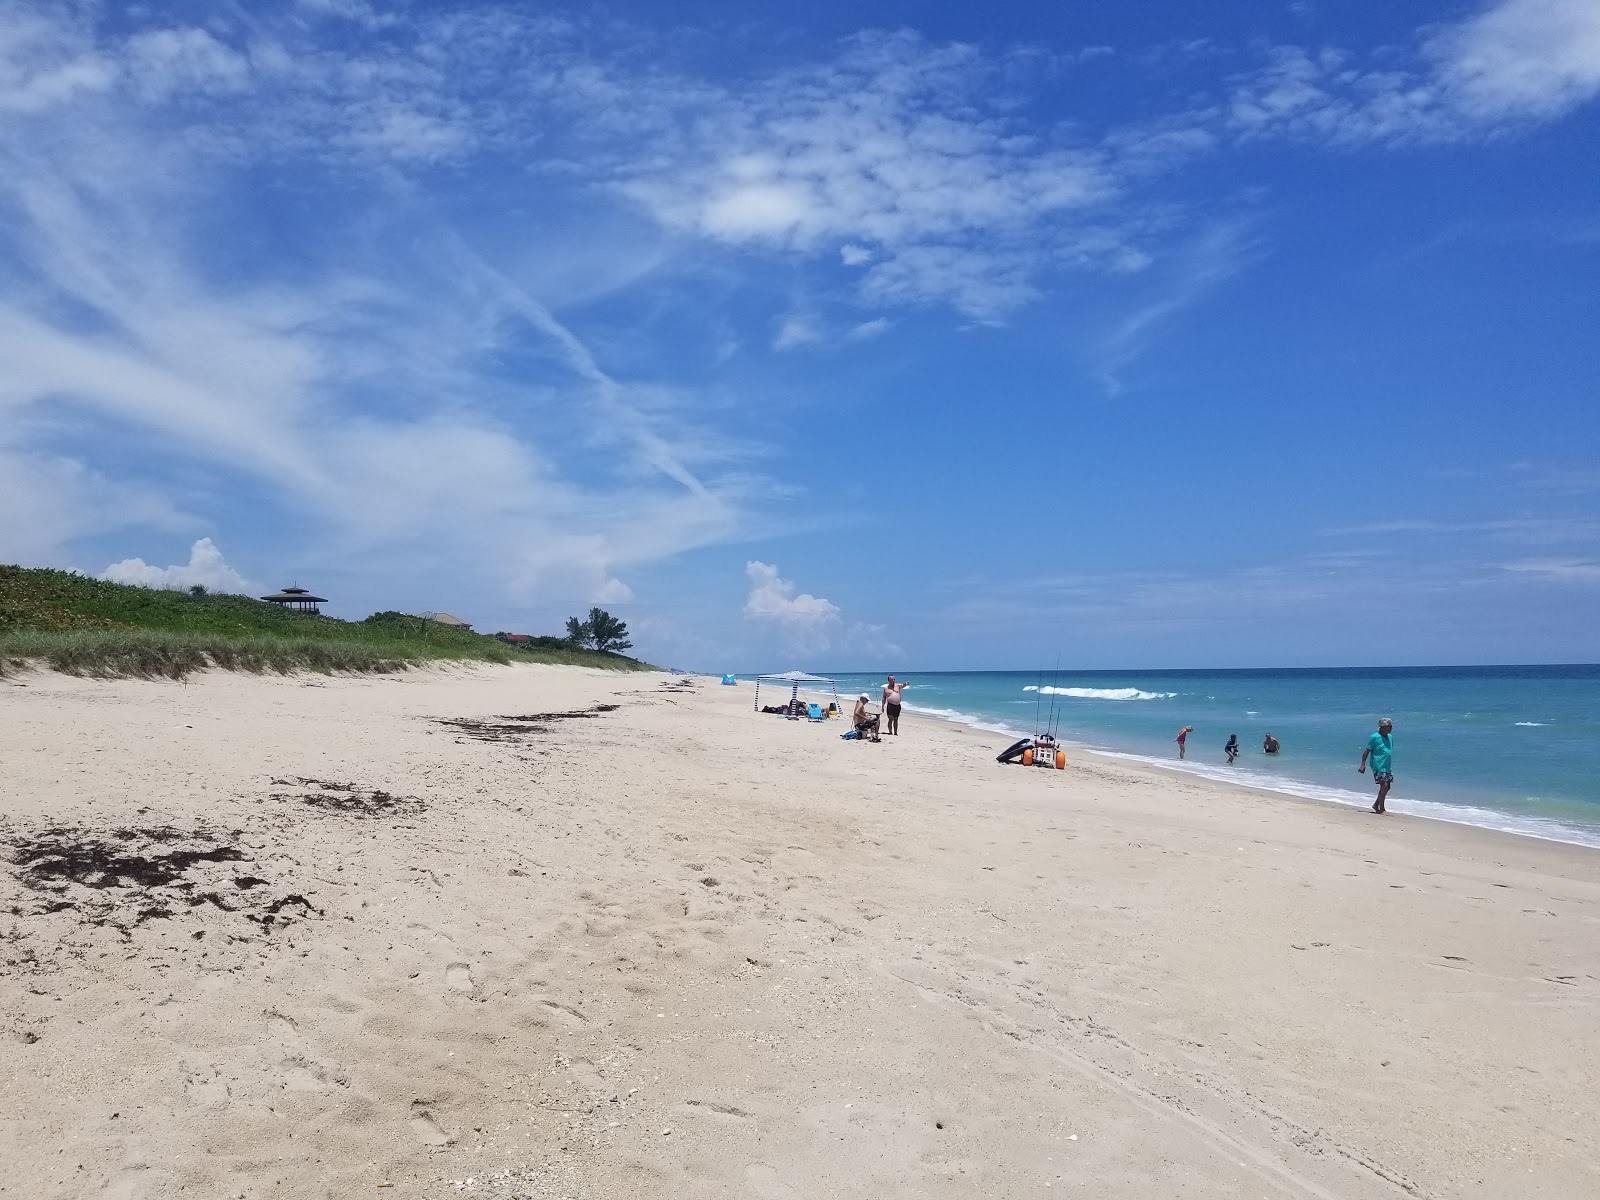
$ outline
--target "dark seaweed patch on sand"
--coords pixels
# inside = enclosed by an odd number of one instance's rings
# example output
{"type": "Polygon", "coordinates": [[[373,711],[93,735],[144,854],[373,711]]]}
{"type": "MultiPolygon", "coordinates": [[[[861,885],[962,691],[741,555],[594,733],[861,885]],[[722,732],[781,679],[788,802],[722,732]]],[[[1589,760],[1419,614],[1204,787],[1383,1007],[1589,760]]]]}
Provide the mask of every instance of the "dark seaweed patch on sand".
{"type": "Polygon", "coordinates": [[[549,732],[547,726],[518,722],[510,722],[500,719],[492,719],[488,721],[464,719],[437,719],[437,723],[453,728],[469,737],[479,740],[494,742],[517,742],[526,734],[549,732]]]}
{"type": "Polygon", "coordinates": [[[41,917],[70,912],[79,923],[117,930],[125,938],[143,924],[209,908],[239,915],[266,930],[285,922],[285,912],[304,918],[318,911],[300,895],[272,897],[262,878],[237,871],[233,864],[249,861],[233,834],[205,828],[186,831],[167,826],[105,830],[63,825],[11,832],[0,841],[25,898],[9,907],[12,916],[41,917]]]}
{"type": "Polygon", "coordinates": [[[592,719],[604,714],[620,710],[621,706],[617,704],[598,704],[589,709],[549,712],[511,716],[500,716],[498,720],[508,722],[525,722],[540,723],[560,720],[583,719],[592,719]]]}
{"type": "Polygon", "coordinates": [[[325,781],[303,777],[290,777],[271,781],[275,786],[305,789],[291,792],[275,792],[269,798],[280,801],[297,801],[325,812],[360,817],[386,817],[415,816],[425,808],[424,804],[416,798],[399,796],[380,789],[367,788],[351,783],[325,781]]]}
{"type": "Polygon", "coordinates": [[[468,736],[479,740],[495,742],[516,742],[528,735],[548,733],[552,722],[565,720],[590,719],[619,710],[621,706],[616,704],[601,704],[585,710],[570,710],[517,715],[504,715],[482,719],[436,719],[436,723],[453,728],[468,736]]]}

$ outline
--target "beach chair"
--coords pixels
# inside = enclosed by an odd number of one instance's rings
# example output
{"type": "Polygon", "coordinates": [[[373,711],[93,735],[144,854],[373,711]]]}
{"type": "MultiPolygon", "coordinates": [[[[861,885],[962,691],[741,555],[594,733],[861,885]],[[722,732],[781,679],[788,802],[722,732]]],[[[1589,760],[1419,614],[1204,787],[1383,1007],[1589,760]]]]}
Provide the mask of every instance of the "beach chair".
{"type": "Polygon", "coordinates": [[[808,719],[812,722],[821,722],[826,719],[826,715],[818,703],[808,703],[808,719]]]}

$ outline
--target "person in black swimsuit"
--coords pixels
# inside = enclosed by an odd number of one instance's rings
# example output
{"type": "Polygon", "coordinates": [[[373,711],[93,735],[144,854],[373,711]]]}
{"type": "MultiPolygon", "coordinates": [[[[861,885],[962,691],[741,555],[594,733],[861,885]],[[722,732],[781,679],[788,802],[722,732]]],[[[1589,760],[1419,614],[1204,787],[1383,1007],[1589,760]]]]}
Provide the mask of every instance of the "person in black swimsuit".
{"type": "Polygon", "coordinates": [[[1235,760],[1239,752],[1239,748],[1237,734],[1231,734],[1229,739],[1225,746],[1228,764],[1232,764],[1235,760]]]}

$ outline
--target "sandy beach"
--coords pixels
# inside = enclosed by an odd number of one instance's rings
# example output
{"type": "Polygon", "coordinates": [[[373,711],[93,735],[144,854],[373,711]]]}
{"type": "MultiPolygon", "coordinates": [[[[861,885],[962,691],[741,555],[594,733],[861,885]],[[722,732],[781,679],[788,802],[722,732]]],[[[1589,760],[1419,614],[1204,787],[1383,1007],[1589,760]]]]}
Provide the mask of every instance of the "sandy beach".
{"type": "Polygon", "coordinates": [[[1076,754],[1062,773],[996,765],[1002,737],[906,714],[902,737],[875,745],[840,741],[841,727],[752,714],[749,685],[530,666],[422,671],[391,677],[262,679],[209,672],[185,684],[75,679],[41,672],[0,679],[0,1045],[0,1195],[34,1198],[495,1197],[1592,1197],[1599,1194],[1600,853],[1421,819],[1370,815],[1076,754]]]}

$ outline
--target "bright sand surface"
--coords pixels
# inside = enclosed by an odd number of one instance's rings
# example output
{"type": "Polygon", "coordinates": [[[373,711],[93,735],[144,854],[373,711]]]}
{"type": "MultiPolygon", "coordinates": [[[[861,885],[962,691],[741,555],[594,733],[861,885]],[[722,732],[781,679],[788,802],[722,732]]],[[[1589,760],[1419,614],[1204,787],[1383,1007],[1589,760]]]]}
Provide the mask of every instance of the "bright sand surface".
{"type": "Polygon", "coordinates": [[[38,672],[0,682],[0,983],[0,1195],[24,1197],[1023,1197],[1593,1197],[1599,1195],[1600,853],[1426,821],[1375,816],[1077,756],[1063,772],[996,765],[999,737],[907,715],[899,741],[843,743],[839,727],[753,715],[749,687],[672,686],[668,677],[526,667],[420,672],[394,678],[260,679],[212,673],[186,683],[88,682],[38,672]],[[589,718],[495,721],[605,702],[622,708],[589,718]]]}

